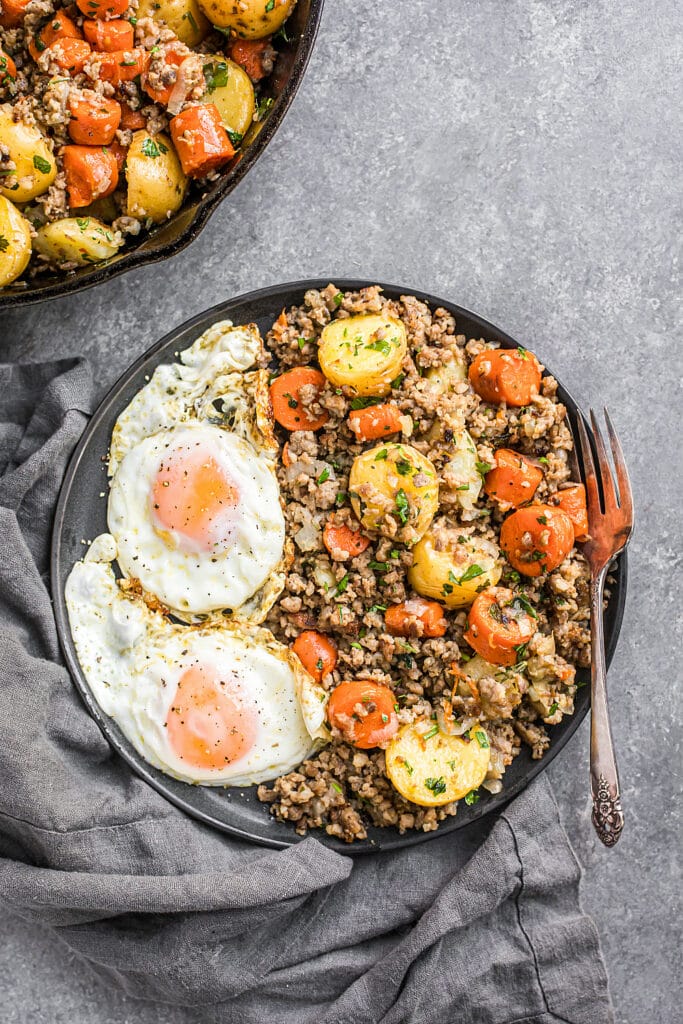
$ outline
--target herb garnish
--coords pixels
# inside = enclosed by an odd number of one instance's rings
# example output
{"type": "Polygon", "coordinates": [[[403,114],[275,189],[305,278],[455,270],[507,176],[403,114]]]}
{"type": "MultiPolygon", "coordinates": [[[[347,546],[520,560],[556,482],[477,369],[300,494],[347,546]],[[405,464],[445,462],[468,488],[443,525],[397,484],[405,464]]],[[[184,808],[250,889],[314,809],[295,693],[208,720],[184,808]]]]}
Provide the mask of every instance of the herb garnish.
{"type": "Polygon", "coordinates": [[[424,783],[426,788],[430,790],[435,795],[442,795],[446,790],[447,786],[443,776],[436,778],[427,778],[424,783]]]}

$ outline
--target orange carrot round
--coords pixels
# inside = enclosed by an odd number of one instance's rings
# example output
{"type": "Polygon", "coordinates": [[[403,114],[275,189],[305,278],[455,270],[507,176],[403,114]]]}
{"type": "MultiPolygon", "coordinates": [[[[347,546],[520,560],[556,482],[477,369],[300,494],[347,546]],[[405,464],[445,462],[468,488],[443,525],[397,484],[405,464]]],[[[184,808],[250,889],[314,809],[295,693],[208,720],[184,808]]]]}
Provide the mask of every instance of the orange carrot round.
{"type": "Polygon", "coordinates": [[[62,11],[58,11],[33,39],[28,47],[31,56],[37,61],[44,50],[57,40],[69,38],[82,39],[83,34],[73,21],[62,11]]]}
{"type": "Polygon", "coordinates": [[[201,178],[224,164],[234,156],[235,151],[225,130],[219,110],[212,102],[190,107],[173,117],[170,123],[171,135],[184,172],[188,177],[201,178]]]}
{"type": "Polygon", "coordinates": [[[112,142],[121,120],[121,108],[118,102],[89,90],[78,97],[68,99],[71,116],[68,125],[69,135],[74,142],[81,145],[98,146],[106,146],[112,142]]]}
{"type": "Polygon", "coordinates": [[[116,86],[134,79],[138,76],[144,74],[149,63],[149,55],[146,50],[136,48],[129,50],[93,53],[93,59],[99,61],[99,78],[116,86]]]}
{"type": "Polygon", "coordinates": [[[78,7],[87,18],[107,20],[108,19],[119,18],[128,10],[129,0],[76,0],[78,7]]]}
{"type": "Polygon", "coordinates": [[[0,88],[8,85],[10,81],[16,79],[17,71],[15,63],[11,57],[3,51],[0,46],[0,88]]]}
{"type": "Polygon", "coordinates": [[[477,653],[487,661],[495,665],[510,666],[519,660],[517,648],[529,641],[536,631],[534,619],[527,609],[531,607],[525,599],[515,597],[510,589],[493,587],[485,590],[476,597],[468,613],[468,630],[463,637],[477,653]]]}
{"type": "Polygon", "coordinates": [[[400,410],[395,403],[390,402],[382,404],[373,405],[361,410],[353,410],[349,413],[348,420],[349,427],[359,441],[363,442],[383,438],[402,429],[401,414],[400,410]]]}
{"type": "Polygon", "coordinates": [[[320,394],[325,388],[325,378],[321,372],[311,367],[295,367],[275,379],[270,386],[270,397],[274,416],[277,422],[286,429],[291,431],[304,430],[314,431],[320,429],[329,420],[329,413],[324,409],[317,415],[311,415],[301,402],[300,391],[303,387],[312,387],[320,394]]]}
{"type": "Polygon", "coordinates": [[[116,19],[108,21],[86,19],[83,24],[83,31],[86,39],[95,50],[109,52],[130,50],[134,48],[134,29],[128,20],[116,19]]]}
{"type": "Polygon", "coordinates": [[[496,404],[505,402],[509,407],[520,407],[527,405],[539,391],[541,382],[541,371],[539,363],[534,354],[525,349],[487,349],[475,357],[469,368],[469,379],[474,390],[485,402],[496,404]]]}
{"type": "Polygon", "coordinates": [[[52,61],[63,71],[74,74],[78,74],[83,71],[85,64],[91,56],[91,47],[86,41],[80,38],[64,37],[54,42],[43,51],[49,54],[52,61]]]}
{"type": "Polygon", "coordinates": [[[259,39],[243,39],[236,37],[230,41],[227,51],[232,60],[244,69],[253,82],[258,82],[267,75],[263,65],[263,55],[270,46],[270,37],[259,39]]]}
{"type": "Polygon", "coordinates": [[[108,148],[77,145],[66,145],[62,151],[62,159],[66,180],[70,208],[79,208],[87,206],[95,200],[110,195],[117,187],[119,174],[117,160],[108,148]]]}
{"type": "Polygon", "coordinates": [[[369,749],[387,743],[397,731],[399,723],[395,708],[396,699],[394,693],[387,687],[369,680],[355,680],[340,683],[331,694],[328,705],[328,717],[331,725],[342,733],[345,740],[360,749],[369,749]]]}
{"type": "Polygon", "coordinates": [[[329,519],[323,530],[323,542],[331,558],[337,561],[345,561],[356,557],[366,550],[370,543],[369,539],[360,532],[352,529],[346,523],[336,523],[329,519]]]}
{"type": "Polygon", "coordinates": [[[580,542],[587,541],[589,534],[585,486],[581,484],[575,484],[558,491],[548,499],[548,504],[554,507],[559,508],[569,516],[573,524],[575,540],[580,542]]]}
{"type": "Polygon", "coordinates": [[[128,147],[123,145],[115,138],[104,148],[113,155],[116,161],[119,174],[120,175],[123,171],[128,151],[128,147]]]}
{"type": "Polygon", "coordinates": [[[135,131],[146,127],[146,119],[140,110],[134,110],[124,101],[121,105],[122,112],[120,128],[135,131]]]}
{"type": "MultiPolygon", "coordinates": [[[[179,68],[189,56],[189,49],[178,40],[172,40],[163,46],[161,53],[157,58],[155,69],[159,70],[160,62],[167,68],[179,68]]],[[[152,85],[149,80],[149,68],[142,77],[142,87],[153,101],[164,106],[168,104],[176,84],[176,79],[166,85],[152,85]]]]}
{"type": "Polygon", "coordinates": [[[486,474],[484,488],[487,494],[506,505],[517,507],[532,499],[537,488],[543,478],[543,471],[524,455],[509,449],[500,448],[495,452],[495,466],[486,474]]]}
{"type": "Polygon", "coordinates": [[[308,630],[301,633],[295,640],[292,648],[307,671],[319,684],[323,677],[333,671],[337,662],[337,648],[327,637],[316,631],[308,630]]]}
{"type": "Polygon", "coordinates": [[[413,598],[387,608],[385,615],[386,630],[393,635],[406,637],[410,636],[439,637],[446,633],[447,625],[442,606],[437,601],[431,601],[421,598],[413,598]]]}
{"type": "Polygon", "coordinates": [[[23,20],[26,8],[31,0],[2,0],[2,11],[0,14],[0,26],[7,28],[17,27],[23,20]]]}
{"type": "Polygon", "coordinates": [[[574,543],[574,527],[566,512],[548,505],[538,504],[520,508],[505,519],[500,530],[500,544],[510,564],[519,572],[528,576],[537,576],[544,572],[551,572],[561,564],[570,552],[574,543]]]}

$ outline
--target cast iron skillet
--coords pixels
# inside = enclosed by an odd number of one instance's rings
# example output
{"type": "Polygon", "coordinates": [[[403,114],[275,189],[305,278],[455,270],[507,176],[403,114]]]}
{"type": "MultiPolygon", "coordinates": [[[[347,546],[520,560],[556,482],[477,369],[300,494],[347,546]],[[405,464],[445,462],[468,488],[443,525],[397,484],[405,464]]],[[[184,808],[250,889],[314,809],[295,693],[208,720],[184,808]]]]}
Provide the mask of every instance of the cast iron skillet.
{"type": "MultiPolygon", "coordinates": [[[[290,824],[278,822],[269,814],[268,805],[259,802],[254,788],[230,789],[191,786],[177,781],[156,770],[141,758],[113,721],[101,712],[79,666],[70,631],[64,597],[65,583],[73,564],[86,553],[82,541],[106,531],[106,501],[97,495],[107,490],[105,456],[114,422],[159,363],[175,361],[175,354],[188,346],[213,322],[227,317],[237,324],[256,322],[264,335],[284,307],[301,303],[306,289],[326,287],[328,278],[275,286],[246,294],[213,307],[170,332],[129,368],[107,395],[92,418],[70,462],[57,505],[53,532],[51,570],[53,599],[58,630],[65,659],[86,706],[113,747],[139,775],[175,805],[214,828],[266,846],[284,847],[301,841],[290,824]]],[[[485,795],[473,807],[461,802],[457,816],[444,821],[436,832],[399,834],[395,829],[368,828],[368,839],[348,845],[320,830],[313,833],[324,844],[340,852],[358,854],[406,847],[455,830],[505,805],[551,762],[572,736],[589,709],[590,689],[586,684],[577,691],[575,714],[551,729],[552,743],[543,760],[533,761],[526,746],[505,773],[503,791],[495,796],[485,795]]],[[[407,293],[427,302],[433,308],[444,307],[454,314],[459,332],[493,341],[502,346],[517,348],[517,342],[486,320],[454,304],[413,289],[383,285],[385,294],[394,298],[407,293]]],[[[605,618],[607,661],[611,662],[621,625],[626,594],[627,564],[623,554],[614,571],[615,580],[605,618]]],[[[573,428],[580,413],[575,401],[561,385],[557,393],[568,409],[573,428]]],[[[335,280],[340,290],[357,290],[369,282],[335,280]]],[[[578,671],[580,682],[589,682],[589,673],[578,671]]]]}
{"type": "Polygon", "coordinates": [[[289,42],[277,42],[279,55],[274,70],[267,83],[265,93],[275,101],[264,121],[251,127],[241,149],[216,181],[204,190],[192,189],[183,207],[168,221],[145,233],[138,244],[129,246],[105,263],[67,273],[57,271],[40,274],[34,280],[21,281],[0,290],[0,309],[19,307],[47,299],[68,295],[107,281],[131,269],[163,260],[178,253],[196,238],[220,203],[237,185],[263,152],[282,121],[294,97],[305,72],[315,41],[325,0],[299,0],[286,25],[289,42]]]}

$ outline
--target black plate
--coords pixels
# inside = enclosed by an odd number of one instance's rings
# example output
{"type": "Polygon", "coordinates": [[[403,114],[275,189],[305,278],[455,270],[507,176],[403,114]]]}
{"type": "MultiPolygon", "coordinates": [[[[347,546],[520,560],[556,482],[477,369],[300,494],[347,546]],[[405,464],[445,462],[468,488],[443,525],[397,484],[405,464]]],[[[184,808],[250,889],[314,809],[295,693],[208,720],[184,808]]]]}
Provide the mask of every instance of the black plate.
{"type": "MultiPolygon", "coordinates": [[[[53,534],[51,573],[55,615],[64,656],[84,702],[111,744],[140,776],[178,807],[213,827],[261,844],[284,848],[301,840],[292,826],[276,821],[257,797],[254,788],[228,789],[191,786],[166,776],[146,763],[123,735],[115,723],[101,712],[80,669],[70,631],[64,597],[65,582],[74,563],[84,556],[83,538],[92,539],[106,530],[106,502],[97,496],[108,489],[105,463],[101,459],[107,451],[114,422],[159,363],[174,361],[174,354],[189,346],[201,332],[218,319],[229,318],[238,324],[256,322],[264,335],[284,307],[300,303],[307,288],[325,288],[329,278],[275,286],[240,296],[201,313],[166,335],[131,367],[112,388],[92,418],[70,462],[57,505],[53,534]]],[[[533,761],[526,746],[506,771],[502,794],[484,797],[472,808],[461,802],[457,816],[444,821],[437,832],[400,834],[394,829],[368,828],[368,839],[348,845],[319,831],[313,834],[329,847],[345,853],[357,854],[408,846],[453,831],[501,807],[544,770],[572,736],[590,707],[589,685],[577,690],[575,714],[551,729],[552,742],[543,760],[533,761]]],[[[517,347],[517,342],[486,320],[454,304],[413,289],[384,285],[384,291],[390,298],[410,293],[427,302],[434,309],[442,305],[456,317],[458,331],[472,337],[482,337],[506,347],[517,347]]],[[[604,620],[608,665],[616,647],[625,602],[627,567],[624,554],[613,571],[616,580],[604,620]]],[[[557,394],[567,407],[574,428],[579,412],[574,400],[561,385],[557,394]]],[[[341,290],[357,290],[368,282],[334,279],[341,290]]],[[[587,683],[589,674],[579,671],[578,678],[587,683]]]]}
{"type": "Polygon", "coordinates": [[[288,41],[277,43],[279,55],[272,74],[266,84],[265,94],[275,101],[260,130],[251,128],[240,151],[215,181],[203,190],[193,187],[183,207],[166,222],[144,233],[138,245],[130,245],[106,263],[81,268],[73,272],[46,272],[31,280],[21,281],[0,290],[0,308],[15,308],[81,291],[109,280],[134,268],[161,261],[178,253],[196,238],[220,203],[237,185],[263,152],[282,121],[294,97],[306,69],[316,37],[325,0],[299,0],[287,23],[288,41]]]}

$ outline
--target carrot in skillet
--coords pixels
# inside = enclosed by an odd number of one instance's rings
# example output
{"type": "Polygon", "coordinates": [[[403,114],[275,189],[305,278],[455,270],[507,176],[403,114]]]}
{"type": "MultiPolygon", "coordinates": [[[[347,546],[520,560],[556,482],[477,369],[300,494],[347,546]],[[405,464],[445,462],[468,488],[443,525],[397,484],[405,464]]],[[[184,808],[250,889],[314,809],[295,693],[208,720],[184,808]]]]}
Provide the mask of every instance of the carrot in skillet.
{"type": "Polygon", "coordinates": [[[126,103],[122,101],[121,106],[122,112],[120,128],[135,131],[146,127],[146,119],[140,110],[134,110],[126,103]]]}
{"type": "Polygon", "coordinates": [[[532,499],[537,488],[543,478],[543,471],[524,455],[509,449],[501,448],[495,452],[495,465],[486,475],[484,485],[485,492],[503,504],[516,507],[532,499]]]}
{"type": "Polygon", "coordinates": [[[361,749],[369,749],[388,742],[397,731],[399,725],[395,707],[396,699],[394,693],[387,687],[370,680],[343,681],[333,690],[328,703],[328,717],[331,725],[340,731],[348,742],[361,749]]]}
{"type": "Polygon", "coordinates": [[[388,607],[385,613],[385,623],[388,632],[393,635],[406,637],[411,636],[438,637],[445,635],[447,625],[442,606],[437,602],[419,598],[412,598],[404,602],[388,607]]]}
{"type": "Polygon", "coordinates": [[[556,492],[548,500],[549,505],[559,508],[567,514],[571,520],[574,528],[574,536],[576,541],[582,542],[588,540],[588,521],[585,488],[583,484],[574,484],[556,492]]]}
{"type": "Polygon", "coordinates": [[[487,661],[495,665],[508,666],[515,664],[519,659],[517,649],[531,639],[536,630],[534,619],[535,613],[527,600],[519,597],[515,598],[510,589],[493,587],[485,590],[476,597],[468,613],[468,630],[463,637],[477,653],[487,661]]]}
{"type": "Polygon", "coordinates": [[[107,21],[86,19],[83,24],[83,31],[86,39],[96,51],[113,52],[119,50],[130,50],[134,48],[134,29],[128,20],[118,19],[107,21]]]}
{"type": "Polygon", "coordinates": [[[500,545],[513,568],[526,576],[537,576],[544,572],[551,572],[561,564],[572,549],[574,542],[574,527],[566,512],[548,505],[538,504],[520,508],[505,519],[500,530],[500,545]]]}
{"type": "Polygon", "coordinates": [[[353,410],[349,413],[348,422],[349,427],[359,441],[367,441],[383,438],[390,434],[399,432],[402,428],[400,408],[394,403],[390,402],[382,404],[373,405],[361,410],[353,410]]]}
{"type": "Polygon", "coordinates": [[[188,177],[201,178],[224,164],[234,156],[235,151],[228,136],[217,107],[212,103],[191,106],[173,117],[170,123],[171,135],[184,172],[188,177]]]}
{"type": "Polygon", "coordinates": [[[26,9],[30,0],[2,0],[2,11],[0,14],[0,26],[7,28],[16,27],[23,21],[26,9]]]}
{"type": "Polygon", "coordinates": [[[56,63],[60,70],[74,74],[80,74],[91,55],[91,47],[86,41],[80,38],[64,37],[54,42],[42,52],[50,54],[50,61],[56,63]]]}
{"type": "Polygon", "coordinates": [[[320,684],[323,677],[333,671],[337,662],[337,648],[326,636],[316,631],[308,630],[301,633],[294,642],[292,649],[310,675],[320,684]]]}
{"type": "Polygon", "coordinates": [[[15,63],[10,56],[3,51],[0,46],[0,87],[4,87],[11,81],[16,79],[17,71],[15,63]]]}
{"type": "MultiPolygon", "coordinates": [[[[271,383],[269,391],[274,417],[279,424],[290,431],[305,430],[316,431],[326,424],[330,415],[324,408],[318,415],[311,415],[301,402],[300,391],[302,387],[313,388],[318,393],[322,392],[325,386],[325,378],[321,372],[311,367],[295,367],[279,376],[271,383]]],[[[177,118],[171,122],[171,130],[177,118]]]]}
{"type": "Polygon", "coordinates": [[[135,48],[131,50],[93,53],[93,58],[99,62],[99,71],[98,76],[101,80],[110,82],[113,86],[118,86],[124,82],[131,81],[144,73],[149,63],[149,53],[142,49],[135,48]]]}
{"type": "Polygon", "coordinates": [[[128,151],[128,147],[122,145],[116,138],[104,148],[113,155],[116,161],[119,176],[123,171],[128,151]]]}
{"type": "Polygon", "coordinates": [[[83,34],[73,21],[62,11],[58,11],[33,39],[28,46],[29,52],[36,62],[44,50],[57,40],[69,38],[82,39],[83,34]]]}
{"type": "Polygon", "coordinates": [[[369,539],[361,533],[352,529],[347,524],[336,523],[329,519],[323,530],[323,542],[332,559],[336,561],[345,561],[356,557],[366,550],[370,543],[369,539]]]}
{"type": "MultiPolygon", "coordinates": [[[[179,68],[192,52],[186,46],[178,40],[173,40],[168,43],[164,44],[156,58],[156,62],[153,66],[157,72],[166,68],[179,68]]],[[[168,84],[164,85],[160,84],[152,85],[149,80],[149,68],[147,68],[141,82],[143,90],[148,94],[153,101],[162,105],[167,105],[176,84],[176,78],[168,84]]]]}
{"type": "Polygon", "coordinates": [[[227,50],[228,56],[245,70],[253,82],[259,82],[267,73],[263,65],[263,56],[270,46],[270,37],[259,39],[242,39],[236,37],[230,41],[227,50]]]}
{"type": "Polygon", "coordinates": [[[69,135],[74,142],[81,145],[104,146],[111,144],[121,121],[121,108],[120,103],[87,89],[80,96],[69,99],[69,108],[71,116],[68,125],[69,135]]]}
{"type": "Polygon", "coordinates": [[[85,16],[89,18],[105,20],[119,18],[128,10],[129,0],[76,0],[78,7],[85,16]]]}
{"type": "Polygon", "coordinates": [[[469,379],[476,393],[486,402],[497,404],[505,402],[510,407],[521,407],[527,405],[539,391],[541,382],[541,371],[539,363],[534,354],[527,350],[521,348],[517,350],[509,349],[488,349],[476,356],[469,368],[469,379]]]}
{"type": "Polygon", "coordinates": [[[116,188],[119,178],[117,161],[113,153],[106,147],[93,147],[78,145],[66,145],[62,151],[62,160],[65,173],[70,208],[78,208],[87,206],[95,200],[110,195],[116,188]]]}

